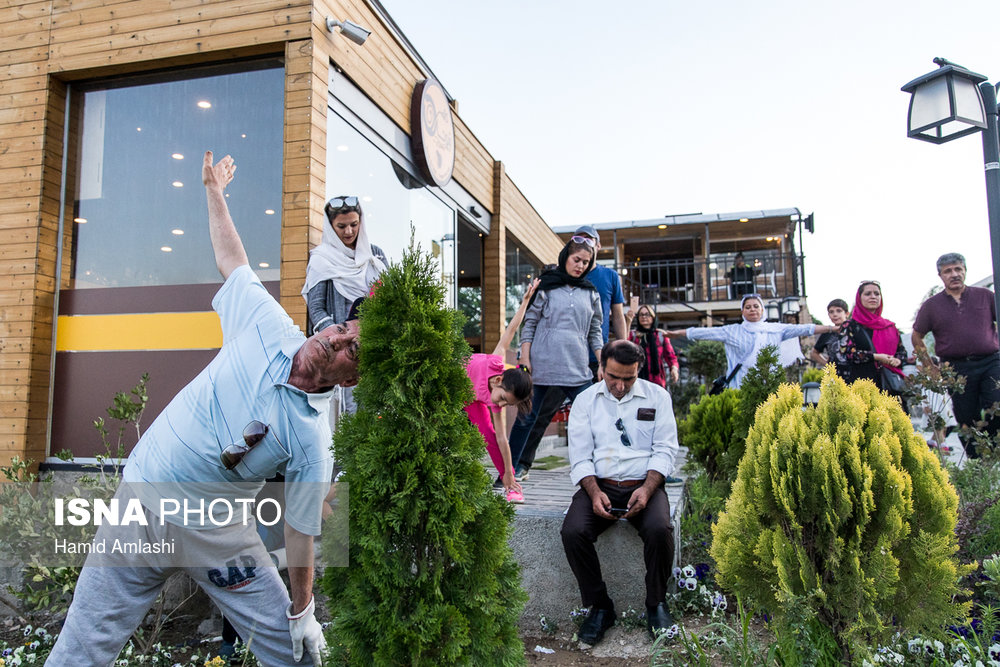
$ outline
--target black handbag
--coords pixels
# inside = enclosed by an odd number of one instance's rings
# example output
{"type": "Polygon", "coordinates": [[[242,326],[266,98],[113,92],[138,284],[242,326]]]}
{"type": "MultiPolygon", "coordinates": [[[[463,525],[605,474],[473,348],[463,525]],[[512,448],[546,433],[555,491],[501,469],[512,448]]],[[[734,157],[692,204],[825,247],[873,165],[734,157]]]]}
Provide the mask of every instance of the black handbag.
{"type": "Polygon", "coordinates": [[[893,394],[902,394],[906,389],[906,384],[903,376],[883,366],[879,366],[879,375],[881,386],[883,390],[893,394]]]}
{"type": "MultiPolygon", "coordinates": [[[[906,383],[903,375],[895,372],[889,368],[876,362],[879,383],[882,390],[892,394],[901,395],[906,389],[906,383]]],[[[862,325],[859,325],[860,329],[868,340],[873,354],[875,353],[874,343],[872,337],[862,325]]]]}
{"type": "Polygon", "coordinates": [[[721,375],[714,380],[709,391],[709,395],[716,395],[722,393],[742,366],[742,363],[738,363],[734,368],[732,372],[727,376],[725,374],[721,375]]]}

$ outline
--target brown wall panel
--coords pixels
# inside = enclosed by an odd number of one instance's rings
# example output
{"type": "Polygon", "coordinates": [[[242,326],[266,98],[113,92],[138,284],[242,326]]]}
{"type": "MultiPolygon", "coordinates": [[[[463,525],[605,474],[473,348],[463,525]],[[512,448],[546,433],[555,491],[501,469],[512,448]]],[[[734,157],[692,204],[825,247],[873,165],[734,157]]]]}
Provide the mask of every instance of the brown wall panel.
{"type": "MultiPolygon", "coordinates": [[[[137,384],[143,373],[149,372],[150,378],[147,390],[149,402],[141,425],[147,428],[173,397],[210,362],[217,352],[213,350],[192,350],[188,351],[134,352],[74,352],[57,354],[54,395],[55,404],[60,408],[53,413],[51,450],[53,454],[67,448],[77,456],[92,456],[102,452],[99,436],[92,423],[102,417],[109,421],[106,411],[117,391],[128,391],[137,384]]],[[[128,441],[130,450],[135,441],[133,430],[128,441]]],[[[118,425],[111,423],[108,429],[116,434],[118,425]]]]}

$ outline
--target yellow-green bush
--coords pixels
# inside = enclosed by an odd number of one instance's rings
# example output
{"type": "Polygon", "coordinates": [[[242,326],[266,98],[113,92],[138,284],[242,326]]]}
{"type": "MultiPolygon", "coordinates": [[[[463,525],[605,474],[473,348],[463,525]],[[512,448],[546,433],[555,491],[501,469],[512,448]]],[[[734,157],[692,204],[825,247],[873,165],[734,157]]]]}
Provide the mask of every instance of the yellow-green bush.
{"type": "Polygon", "coordinates": [[[959,498],[936,458],[917,434],[896,400],[878,391],[873,383],[863,380],[848,386],[829,368],[822,381],[822,398],[817,406],[802,410],[803,398],[799,386],[785,385],[758,409],[726,508],[714,527],[711,553],[717,564],[719,585],[757,603],[781,619],[784,603],[806,599],[846,652],[852,638],[872,640],[894,627],[909,632],[939,633],[945,625],[967,615],[967,606],[952,603],[965,570],[955,557],[957,543],[954,532],[959,498]]]}

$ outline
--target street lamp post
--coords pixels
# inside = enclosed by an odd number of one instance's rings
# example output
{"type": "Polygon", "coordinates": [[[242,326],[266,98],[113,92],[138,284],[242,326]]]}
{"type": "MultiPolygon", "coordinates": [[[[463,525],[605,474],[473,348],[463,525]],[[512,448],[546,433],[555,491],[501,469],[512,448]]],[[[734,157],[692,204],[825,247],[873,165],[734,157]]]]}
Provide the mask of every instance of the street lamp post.
{"type": "Polygon", "coordinates": [[[1000,275],[1000,133],[998,127],[997,87],[990,83],[986,76],[972,72],[942,58],[934,58],[939,69],[917,78],[903,86],[901,90],[911,94],[908,118],[908,137],[939,144],[977,132],[982,132],[990,237],[991,242],[995,308],[1000,318],[1000,292],[996,288],[996,281],[1000,275]]]}

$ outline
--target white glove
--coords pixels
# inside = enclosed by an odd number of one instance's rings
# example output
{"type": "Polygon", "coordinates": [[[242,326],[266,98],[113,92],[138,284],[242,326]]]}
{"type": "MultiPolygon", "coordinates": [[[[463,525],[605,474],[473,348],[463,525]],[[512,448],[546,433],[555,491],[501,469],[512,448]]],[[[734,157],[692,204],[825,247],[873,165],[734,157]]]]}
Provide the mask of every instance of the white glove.
{"type": "Polygon", "coordinates": [[[316,620],[314,614],[315,607],[314,598],[311,598],[309,603],[303,611],[296,615],[292,615],[292,603],[288,606],[286,613],[289,623],[289,633],[292,641],[293,657],[296,662],[300,661],[303,656],[303,644],[311,656],[314,667],[321,667],[323,658],[326,648],[326,642],[320,625],[316,620]]]}

